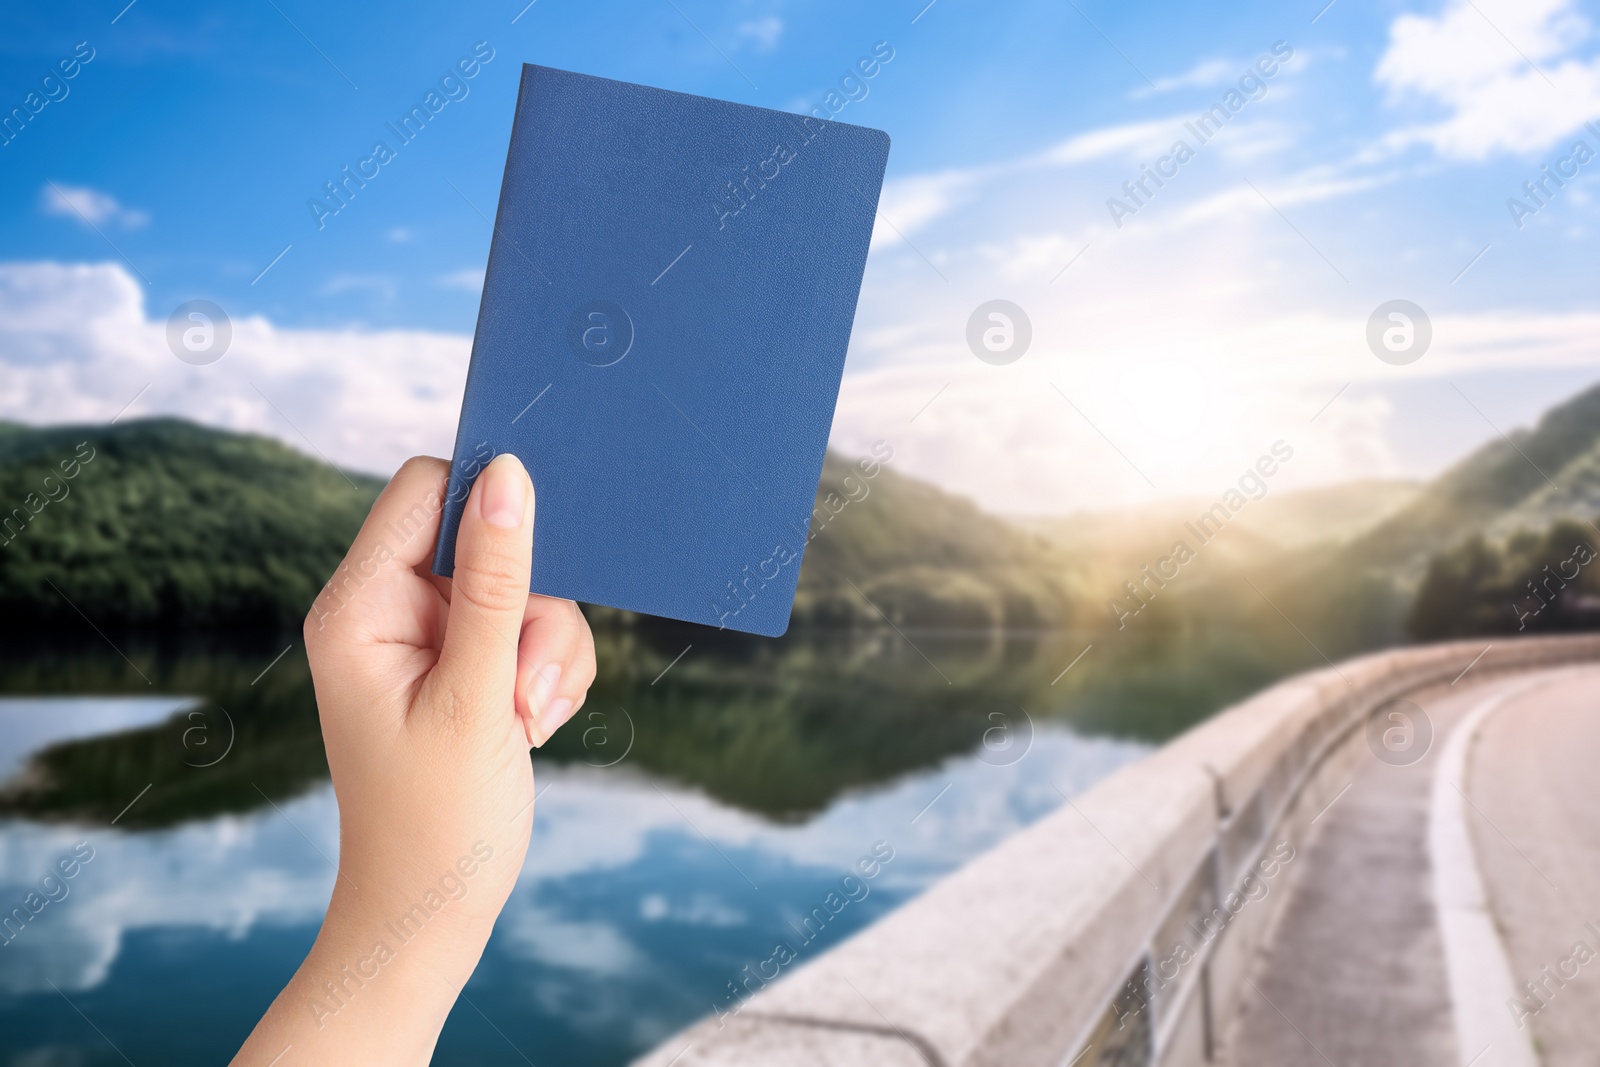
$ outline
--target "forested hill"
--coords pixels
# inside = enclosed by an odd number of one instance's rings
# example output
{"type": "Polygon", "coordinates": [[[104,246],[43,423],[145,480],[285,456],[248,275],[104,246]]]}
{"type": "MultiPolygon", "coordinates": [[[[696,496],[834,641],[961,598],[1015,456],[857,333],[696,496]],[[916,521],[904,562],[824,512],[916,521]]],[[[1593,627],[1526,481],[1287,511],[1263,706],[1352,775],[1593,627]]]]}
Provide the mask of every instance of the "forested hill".
{"type": "Polygon", "coordinates": [[[84,615],[103,628],[133,625],[175,629],[228,627],[295,628],[342,555],[384,482],[371,477],[337,470],[264,437],[233,434],[165,418],[112,426],[32,428],[0,423],[0,625],[13,631],[62,624],[82,627],[84,615]]]}
{"type": "MultiPolygon", "coordinates": [[[[0,422],[0,629],[141,627],[158,630],[295,629],[339,561],[384,482],[372,476],[340,471],[272,440],[162,418],[108,426],[33,428],[0,422]]],[[[1210,626],[1227,617],[1253,623],[1262,593],[1323,644],[1349,651],[1402,639],[1407,616],[1417,637],[1442,634],[1435,616],[1512,618],[1502,604],[1508,590],[1523,588],[1533,543],[1558,519],[1600,515],[1600,386],[1551,409],[1534,427],[1491,442],[1428,484],[1358,483],[1284,495],[1261,502],[1156,601],[1142,628],[1210,626]],[[1427,610],[1411,611],[1431,566],[1427,610]]],[[[861,461],[830,452],[824,465],[796,600],[794,625],[963,628],[1119,628],[1106,603],[1166,549],[1191,504],[1165,501],[1115,513],[1013,523],[907,474],[888,450],[861,461]]],[[[1574,599],[1573,612],[1545,614],[1581,626],[1600,609],[1574,599]]],[[[597,623],[617,618],[619,612],[591,611],[597,623]]]]}
{"type": "MultiPolygon", "coordinates": [[[[336,567],[384,481],[336,469],[267,438],[223,431],[165,418],[110,426],[33,428],[0,422],[0,627],[14,631],[53,626],[150,627],[160,629],[297,628],[322,584],[336,567]]],[[[880,623],[879,607],[900,625],[1046,625],[1066,614],[1070,597],[1055,574],[1059,558],[1044,539],[980,512],[973,504],[893,471],[893,461],[865,465],[830,453],[826,463],[797,599],[796,624],[880,623]]]]}
{"type": "Polygon", "coordinates": [[[1066,624],[1081,607],[1080,585],[1071,557],[1048,538],[981,511],[973,502],[893,470],[893,462],[853,461],[831,452],[825,463],[796,602],[796,621],[822,624],[881,623],[880,610],[897,624],[967,628],[1032,628],[1066,624]]]}
{"type": "Polygon", "coordinates": [[[1548,410],[1531,429],[1518,429],[1481,447],[1427,485],[1410,503],[1351,546],[1351,558],[1367,565],[1419,567],[1426,559],[1477,532],[1500,538],[1520,529],[1542,529],[1558,518],[1600,514],[1600,386],[1595,386],[1548,410]]]}

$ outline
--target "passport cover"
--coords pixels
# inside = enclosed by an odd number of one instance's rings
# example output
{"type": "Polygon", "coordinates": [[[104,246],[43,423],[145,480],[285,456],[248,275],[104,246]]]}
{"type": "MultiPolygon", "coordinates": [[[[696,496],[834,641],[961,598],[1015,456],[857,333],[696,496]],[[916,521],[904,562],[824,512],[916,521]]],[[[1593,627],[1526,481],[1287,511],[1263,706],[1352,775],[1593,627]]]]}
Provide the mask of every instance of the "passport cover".
{"type": "Polygon", "coordinates": [[[769,636],[787,630],[887,159],[889,139],[882,131],[525,64],[503,180],[434,567],[441,576],[452,574],[458,524],[472,481],[492,455],[512,451],[530,471],[538,494],[531,592],[769,636]]]}

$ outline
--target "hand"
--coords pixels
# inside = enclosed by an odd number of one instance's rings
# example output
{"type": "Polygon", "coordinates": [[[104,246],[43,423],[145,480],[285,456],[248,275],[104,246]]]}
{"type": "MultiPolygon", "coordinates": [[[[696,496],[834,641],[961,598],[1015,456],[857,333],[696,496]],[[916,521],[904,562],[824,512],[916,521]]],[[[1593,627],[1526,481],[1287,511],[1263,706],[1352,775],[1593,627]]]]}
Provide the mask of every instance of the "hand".
{"type": "Polygon", "coordinates": [[[534,785],[529,749],[545,740],[580,707],[596,670],[592,636],[575,603],[528,594],[534,518],[534,489],[519,460],[508,454],[497,457],[479,476],[463,509],[453,582],[430,574],[449,466],[438,459],[412,459],[379,497],[348,555],[307,618],[305,635],[341,823],[339,872],[326,920],[310,954],[234,1062],[269,1064],[291,1046],[280,1067],[311,1063],[427,1063],[450,1006],[474,968],[522,866],[533,818],[534,785]]]}

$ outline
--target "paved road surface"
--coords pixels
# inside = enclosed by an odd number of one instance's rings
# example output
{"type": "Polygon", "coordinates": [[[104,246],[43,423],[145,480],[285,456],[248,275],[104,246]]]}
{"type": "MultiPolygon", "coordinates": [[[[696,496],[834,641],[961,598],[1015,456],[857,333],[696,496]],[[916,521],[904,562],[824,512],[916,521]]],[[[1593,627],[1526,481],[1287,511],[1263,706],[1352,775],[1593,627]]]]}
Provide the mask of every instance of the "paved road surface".
{"type": "MultiPolygon", "coordinates": [[[[1466,792],[1473,805],[1468,819],[1478,860],[1516,982],[1542,982],[1545,1006],[1529,1017],[1545,1067],[1593,1067],[1600,1062],[1600,671],[1583,671],[1560,679],[1504,706],[1483,725],[1472,751],[1466,792]]],[[[1525,1005],[1538,1009],[1539,1002],[1530,998],[1525,1005]]]]}
{"type": "Polygon", "coordinates": [[[1228,1061],[1236,1067],[1465,1067],[1457,1044],[1428,854],[1428,823],[1433,775],[1446,738],[1467,711],[1499,692],[1511,693],[1478,732],[1469,763],[1466,817],[1494,914],[1517,982],[1534,977],[1546,965],[1578,974],[1545,998],[1548,1006],[1530,1018],[1548,1067],[1600,1065],[1600,671],[1551,672],[1543,685],[1522,674],[1411,695],[1433,721],[1434,739],[1428,755],[1410,766],[1391,766],[1373,758],[1358,769],[1349,788],[1319,817],[1289,901],[1255,966],[1235,1019],[1224,1030],[1228,1061]],[[1586,965],[1572,961],[1579,939],[1596,953],[1586,965]]]}

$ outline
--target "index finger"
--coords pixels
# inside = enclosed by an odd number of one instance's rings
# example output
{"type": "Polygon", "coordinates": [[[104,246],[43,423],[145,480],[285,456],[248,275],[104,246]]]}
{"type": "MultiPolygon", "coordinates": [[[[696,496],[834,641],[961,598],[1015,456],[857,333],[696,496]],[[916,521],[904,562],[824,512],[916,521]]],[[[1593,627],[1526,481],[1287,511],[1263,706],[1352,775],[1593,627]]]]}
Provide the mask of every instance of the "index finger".
{"type": "Polygon", "coordinates": [[[449,466],[445,460],[432,457],[414,457],[405,463],[379,495],[345,557],[314,602],[308,620],[308,630],[313,623],[319,631],[351,605],[360,602],[361,591],[373,581],[411,572],[431,557],[439,529],[449,466]]]}

